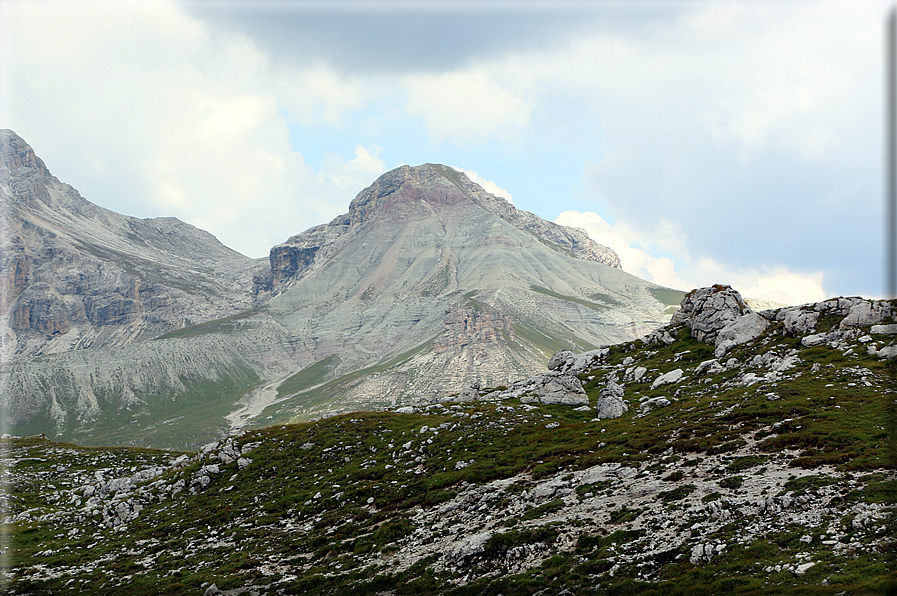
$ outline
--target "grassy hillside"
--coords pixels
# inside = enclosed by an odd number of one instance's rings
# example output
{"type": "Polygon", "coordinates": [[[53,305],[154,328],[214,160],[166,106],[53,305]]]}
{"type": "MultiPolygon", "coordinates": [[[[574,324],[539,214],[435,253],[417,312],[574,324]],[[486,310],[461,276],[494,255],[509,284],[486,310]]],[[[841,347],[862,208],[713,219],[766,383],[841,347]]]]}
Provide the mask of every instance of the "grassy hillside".
{"type": "MultiPolygon", "coordinates": [[[[669,328],[674,343],[648,345],[640,341],[615,346],[596,366],[579,372],[592,404],[585,409],[508,400],[434,404],[407,413],[369,412],[249,431],[186,457],[170,452],[90,449],[35,439],[3,439],[9,516],[3,528],[7,589],[10,594],[63,593],[146,594],[205,593],[211,586],[231,594],[690,594],[885,594],[897,590],[894,562],[895,444],[895,360],[881,360],[866,348],[893,342],[893,336],[874,334],[808,348],[774,322],[762,336],[727,353],[722,370],[701,364],[713,358],[712,346],[694,341],[686,328],[669,328]],[[594,406],[609,375],[624,385],[630,410],[618,419],[594,419],[594,406]],[[654,386],[659,375],[679,368],[685,374],[680,382],[654,386]],[[111,481],[165,465],[128,483],[111,481]],[[664,396],[670,405],[651,408],[644,403],[664,396]],[[632,377],[637,366],[646,370],[637,381],[632,377]]],[[[820,320],[817,331],[835,328],[838,318],[820,320]]]]}

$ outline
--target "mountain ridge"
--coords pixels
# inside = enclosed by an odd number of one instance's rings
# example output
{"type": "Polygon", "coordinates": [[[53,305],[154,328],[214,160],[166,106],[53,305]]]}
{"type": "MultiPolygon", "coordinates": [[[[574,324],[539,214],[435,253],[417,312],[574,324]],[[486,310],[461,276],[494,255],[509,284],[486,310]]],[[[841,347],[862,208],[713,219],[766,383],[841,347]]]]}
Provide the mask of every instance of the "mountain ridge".
{"type": "Polygon", "coordinates": [[[18,135],[6,129],[0,132],[0,209],[3,213],[2,282],[1,324],[11,359],[92,347],[114,346],[144,340],[188,324],[229,315],[249,307],[248,283],[239,279],[260,264],[220,244],[211,234],[173,218],[137,219],[110,211],[85,200],[74,188],[59,181],[18,135]]]}
{"type": "Polygon", "coordinates": [[[389,171],[377,178],[374,183],[362,191],[351,201],[348,212],[335,218],[329,223],[315,226],[272,248],[269,255],[270,270],[258,274],[254,279],[255,304],[259,304],[283,292],[288,287],[331,259],[351,237],[371,225],[376,225],[384,209],[388,209],[392,219],[404,209],[413,209],[416,204],[424,211],[440,208],[440,203],[450,204],[468,200],[485,211],[509,222],[515,227],[529,232],[555,250],[578,258],[600,262],[615,268],[621,268],[618,256],[610,249],[591,240],[584,230],[562,226],[545,221],[531,213],[518,210],[504,199],[488,193],[461,172],[439,164],[425,164],[415,167],[403,166],[389,171]],[[417,189],[408,196],[401,195],[399,191],[406,183],[417,189]],[[462,192],[456,193],[437,182],[442,178],[462,192]],[[401,197],[402,207],[389,199],[395,195],[401,197]]]}
{"type": "Polygon", "coordinates": [[[623,272],[614,253],[590,240],[585,233],[546,222],[485,191],[461,173],[441,165],[402,166],[379,177],[351,201],[348,213],[272,248],[267,261],[246,258],[218,243],[212,236],[174,219],[137,220],[94,206],[72,188],[57,181],[21,139],[7,131],[3,151],[23,154],[6,159],[10,166],[3,189],[8,224],[19,230],[3,254],[7,285],[19,283],[22,290],[1,318],[17,347],[1,372],[5,388],[2,406],[14,432],[39,432],[80,442],[194,446],[246,424],[314,417],[334,412],[393,406],[478,383],[494,386],[539,372],[557,349],[586,349],[643,335],[665,321],[673,292],[623,272]]]}

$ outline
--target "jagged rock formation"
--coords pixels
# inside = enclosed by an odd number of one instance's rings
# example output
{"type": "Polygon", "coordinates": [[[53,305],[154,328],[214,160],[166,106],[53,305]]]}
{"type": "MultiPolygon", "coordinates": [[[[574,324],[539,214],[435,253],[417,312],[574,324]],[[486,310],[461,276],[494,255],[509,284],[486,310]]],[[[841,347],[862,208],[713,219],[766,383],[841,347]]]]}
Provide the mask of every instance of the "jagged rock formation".
{"type": "MultiPolygon", "coordinates": [[[[894,463],[887,420],[896,387],[889,351],[897,345],[897,302],[843,298],[761,313],[768,325],[758,336],[730,348],[725,363],[712,358],[716,339],[704,333],[698,341],[688,323],[707,320],[699,305],[648,343],[636,340],[582,354],[558,351],[542,380],[564,375],[581,381],[588,407],[545,405],[526,391],[518,395],[477,387],[467,402],[445,401],[252,431],[211,443],[190,456],[148,451],[82,449],[38,439],[4,439],[14,493],[3,495],[11,530],[12,588],[18,593],[93,591],[114,594],[187,585],[192,592],[317,593],[349,593],[360,589],[410,594],[531,593],[724,593],[736,586],[743,593],[799,592],[874,593],[897,577],[888,562],[895,544],[894,463]],[[629,404],[612,417],[600,416],[602,399],[629,404]],[[52,535],[38,545],[26,538],[49,526],[52,535]]],[[[737,316],[716,330],[737,324],[737,316]]]]}
{"type": "Polygon", "coordinates": [[[447,312],[444,321],[444,330],[434,343],[433,349],[435,353],[458,350],[470,345],[492,345],[500,343],[500,338],[505,337],[512,342],[515,341],[513,323],[510,318],[497,311],[479,311],[473,308],[453,308],[447,312]]]}
{"type": "Polygon", "coordinates": [[[0,404],[12,432],[39,432],[84,442],[136,442],[160,446],[192,446],[248,424],[399,405],[463,390],[473,383],[496,386],[539,373],[552,353],[560,348],[589,349],[641,336],[666,321],[669,291],[621,271],[615,254],[578,231],[545,222],[491,195],[451,168],[431,164],[388,171],[354,199],[347,214],[274,247],[267,262],[256,262],[231,252],[205,233],[172,219],[138,220],[97,208],[51,176],[20,138],[6,132],[9,180],[3,193],[12,233],[4,263],[11,292],[6,320],[17,340],[17,358],[0,372],[5,389],[0,404]]]}
{"type": "Polygon", "coordinates": [[[0,325],[6,360],[81,349],[119,346],[138,342],[193,324],[235,313],[250,306],[249,277],[258,263],[220,244],[212,235],[173,218],[140,219],[124,216],[101,208],[82,198],[75,189],[57,180],[22,138],[9,130],[0,130],[0,325]]]}
{"type": "Polygon", "coordinates": [[[673,314],[670,323],[674,325],[684,323],[690,328],[692,336],[699,341],[713,341],[724,327],[741,316],[751,311],[740,294],[729,286],[723,285],[715,285],[710,287],[695,289],[688,293],[683,300],[678,311],[673,314]]]}

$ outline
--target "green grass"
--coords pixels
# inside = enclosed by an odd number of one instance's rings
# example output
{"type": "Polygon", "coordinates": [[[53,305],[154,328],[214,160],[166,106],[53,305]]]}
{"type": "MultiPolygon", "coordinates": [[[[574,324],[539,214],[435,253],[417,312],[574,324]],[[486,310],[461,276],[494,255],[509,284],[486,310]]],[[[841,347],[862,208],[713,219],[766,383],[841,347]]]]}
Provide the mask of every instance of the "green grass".
{"type": "Polygon", "coordinates": [[[236,322],[248,319],[255,315],[265,311],[266,306],[259,306],[230,316],[190,326],[164,334],[153,339],[155,341],[169,339],[194,337],[200,335],[221,333],[226,334],[236,332],[241,327],[236,322]]]}
{"type": "Polygon", "coordinates": [[[565,301],[581,305],[593,310],[600,312],[606,310],[608,307],[604,305],[584,300],[576,297],[560,294],[546,288],[534,285],[530,285],[530,289],[535,292],[542,294],[565,301]]]}
{"type": "Polygon", "coordinates": [[[648,289],[655,299],[668,306],[678,307],[682,300],[686,294],[686,292],[667,288],[656,288],[652,287],[648,289]]]}
{"type": "Polygon", "coordinates": [[[288,395],[293,394],[322,382],[341,362],[340,358],[335,353],[321,360],[293,375],[278,386],[277,391],[278,398],[288,395]]]}

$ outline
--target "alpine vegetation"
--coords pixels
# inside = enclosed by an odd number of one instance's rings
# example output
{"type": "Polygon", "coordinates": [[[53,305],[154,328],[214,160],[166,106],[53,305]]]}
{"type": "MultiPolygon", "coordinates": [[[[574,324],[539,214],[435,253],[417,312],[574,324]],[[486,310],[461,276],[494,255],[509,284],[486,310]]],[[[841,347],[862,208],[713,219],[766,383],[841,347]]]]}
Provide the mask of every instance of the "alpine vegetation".
{"type": "Polygon", "coordinates": [[[135,448],[87,448],[41,438],[4,438],[4,588],[11,594],[493,594],[876,594],[894,591],[895,369],[897,350],[897,302],[842,297],[814,304],[755,312],[727,285],[689,292],[671,322],[640,339],[582,351],[558,350],[544,371],[503,385],[471,382],[461,389],[386,410],[348,413],[306,422],[240,431],[187,453],[135,448]]]}

